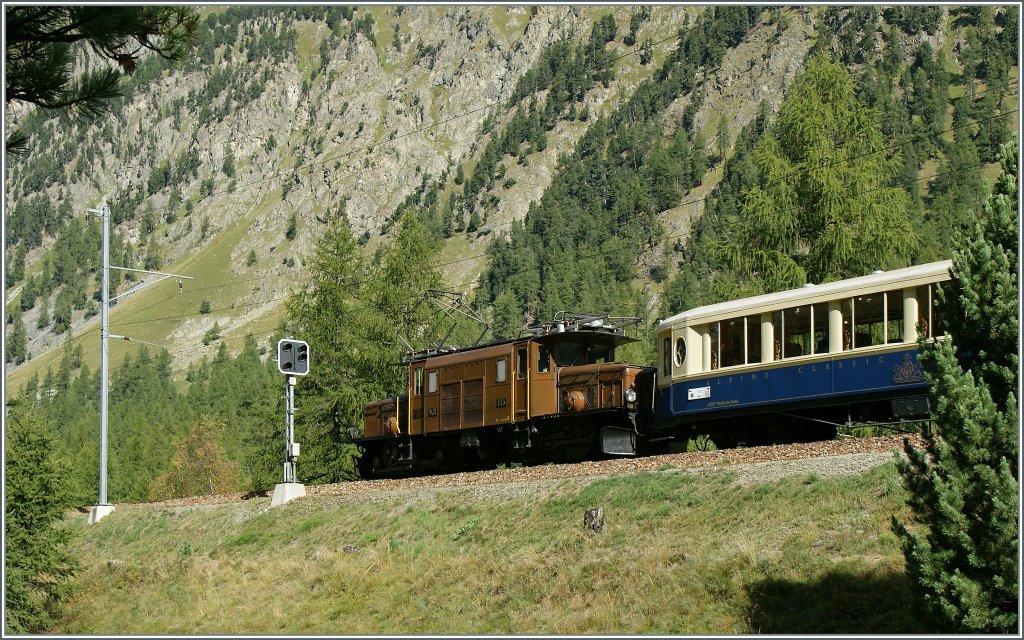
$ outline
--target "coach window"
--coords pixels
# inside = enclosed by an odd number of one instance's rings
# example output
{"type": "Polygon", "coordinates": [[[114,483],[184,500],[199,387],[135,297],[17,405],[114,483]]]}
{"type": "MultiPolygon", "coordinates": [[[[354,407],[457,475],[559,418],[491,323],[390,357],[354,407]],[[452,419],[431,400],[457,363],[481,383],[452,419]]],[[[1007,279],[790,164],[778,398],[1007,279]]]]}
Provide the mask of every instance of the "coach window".
{"type": "Polygon", "coordinates": [[[761,362],[761,332],[760,315],[753,315],[745,318],[746,330],[746,357],[745,361],[749,364],[761,362]]]}
{"type": "Polygon", "coordinates": [[[900,343],[904,341],[904,311],[903,290],[893,290],[886,293],[886,343],[900,343]]]}
{"type": "Polygon", "coordinates": [[[932,303],[930,306],[932,317],[932,336],[941,338],[945,334],[947,329],[944,316],[942,318],[942,307],[939,306],[938,288],[943,285],[936,284],[934,285],[929,285],[928,289],[931,293],[931,299],[932,303]]]}
{"type": "Polygon", "coordinates": [[[547,373],[550,371],[551,361],[550,349],[545,345],[539,345],[537,353],[538,354],[537,371],[539,373],[547,373]]]}
{"type": "Polygon", "coordinates": [[[828,303],[819,303],[812,306],[812,345],[814,349],[813,354],[829,353],[829,326],[828,303]]]}
{"type": "Polygon", "coordinates": [[[517,379],[523,379],[526,377],[527,367],[527,352],[526,348],[521,348],[517,350],[517,379]]]}
{"type": "Polygon", "coordinates": [[[853,299],[844,299],[841,304],[842,324],[843,329],[842,344],[843,351],[853,349],[853,327],[855,319],[854,314],[853,299]]]}
{"type": "Polygon", "coordinates": [[[663,348],[662,361],[663,365],[662,370],[664,376],[669,377],[671,374],[671,340],[667,336],[663,341],[663,348]]]}
{"type": "Polygon", "coordinates": [[[685,361],[686,353],[686,345],[683,337],[678,337],[675,343],[674,362],[676,367],[682,367],[685,361]]]}
{"type": "Polygon", "coordinates": [[[422,395],[423,391],[423,369],[420,367],[414,369],[414,395],[422,395]]]}
{"type": "Polygon", "coordinates": [[[854,300],[854,337],[853,348],[859,348],[884,344],[884,294],[879,292],[858,296],[854,300]]]}
{"type": "Polygon", "coordinates": [[[710,369],[713,370],[719,369],[721,360],[720,357],[720,323],[714,322],[709,325],[710,347],[710,369]]]}
{"type": "Polygon", "coordinates": [[[788,308],[783,311],[784,352],[783,357],[790,358],[811,354],[811,309],[809,305],[788,308]]]}
{"type": "Polygon", "coordinates": [[[721,330],[721,366],[726,367],[744,364],[744,317],[737,317],[720,322],[721,330]]]}
{"type": "Polygon", "coordinates": [[[783,311],[779,310],[772,313],[773,341],[773,359],[777,361],[782,359],[783,355],[782,351],[784,342],[784,316],[783,311]]]}
{"type": "Polygon", "coordinates": [[[931,285],[923,285],[916,288],[916,297],[918,304],[918,312],[919,316],[917,320],[919,334],[929,338],[933,338],[931,312],[932,308],[931,301],[931,285]]]}
{"type": "Polygon", "coordinates": [[[506,380],[506,370],[507,358],[501,358],[496,361],[496,372],[495,383],[504,383],[506,380]]]}

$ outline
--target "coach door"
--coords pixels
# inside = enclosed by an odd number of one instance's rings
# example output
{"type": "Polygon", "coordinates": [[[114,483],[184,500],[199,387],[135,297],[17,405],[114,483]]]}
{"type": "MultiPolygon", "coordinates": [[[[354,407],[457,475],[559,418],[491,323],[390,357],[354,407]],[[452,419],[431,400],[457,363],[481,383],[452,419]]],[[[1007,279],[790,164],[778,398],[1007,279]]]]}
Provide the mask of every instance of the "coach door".
{"type": "Polygon", "coordinates": [[[517,346],[515,353],[515,375],[513,383],[514,411],[514,421],[518,422],[528,419],[528,406],[529,352],[529,343],[517,346]]]}

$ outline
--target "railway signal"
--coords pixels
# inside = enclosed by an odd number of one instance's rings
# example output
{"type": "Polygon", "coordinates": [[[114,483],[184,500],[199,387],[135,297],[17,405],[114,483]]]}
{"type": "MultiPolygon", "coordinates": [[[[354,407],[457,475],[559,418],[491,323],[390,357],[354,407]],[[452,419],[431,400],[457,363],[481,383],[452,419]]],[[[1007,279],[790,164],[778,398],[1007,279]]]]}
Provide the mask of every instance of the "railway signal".
{"type": "Polygon", "coordinates": [[[278,344],[278,367],[280,372],[287,375],[306,375],[309,370],[309,348],[307,343],[303,341],[289,339],[281,339],[278,344]]]}
{"type": "Polygon", "coordinates": [[[300,452],[300,445],[294,441],[294,389],[297,376],[308,374],[310,359],[309,346],[305,341],[294,340],[289,337],[278,341],[278,370],[286,376],[285,387],[285,456],[283,481],[276,486],[271,503],[271,508],[305,495],[305,486],[296,481],[296,465],[300,452]]]}

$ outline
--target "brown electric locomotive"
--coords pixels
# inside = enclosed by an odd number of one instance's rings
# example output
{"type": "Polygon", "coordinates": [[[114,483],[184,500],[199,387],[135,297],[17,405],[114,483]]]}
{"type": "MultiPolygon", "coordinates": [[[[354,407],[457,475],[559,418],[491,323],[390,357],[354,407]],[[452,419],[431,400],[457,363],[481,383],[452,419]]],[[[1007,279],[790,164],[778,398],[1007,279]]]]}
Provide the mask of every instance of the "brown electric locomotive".
{"type": "Polygon", "coordinates": [[[403,361],[408,371],[406,392],[366,405],[364,415],[364,434],[353,439],[360,449],[359,470],[363,477],[407,474],[422,471],[483,468],[503,463],[577,460],[598,455],[634,455],[637,451],[639,431],[654,418],[653,404],[655,368],[616,362],[615,347],[637,341],[609,323],[606,316],[568,316],[529,329],[520,337],[463,349],[450,347],[410,353],[403,361]]]}

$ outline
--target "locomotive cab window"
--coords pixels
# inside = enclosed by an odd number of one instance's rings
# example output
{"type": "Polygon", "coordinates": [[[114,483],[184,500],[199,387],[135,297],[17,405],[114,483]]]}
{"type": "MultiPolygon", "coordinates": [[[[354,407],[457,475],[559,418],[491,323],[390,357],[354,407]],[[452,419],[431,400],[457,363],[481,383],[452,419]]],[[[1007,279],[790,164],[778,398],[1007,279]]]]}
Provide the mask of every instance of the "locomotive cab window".
{"type": "Polygon", "coordinates": [[[559,366],[570,366],[582,364],[584,360],[581,358],[582,350],[579,342],[564,341],[559,344],[556,361],[559,366]]]}
{"type": "Polygon", "coordinates": [[[506,370],[507,358],[501,358],[496,361],[496,372],[495,381],[498,383],[502,383],[506,381],[506,370]]]}
{"type": "Polygon", "coordinates": [[[430,370],[428,374],[427,394],[432,394],[437,392],[438,384],[438,370],[430,370]]]}
{"type": "Polygon", "coordinates": [[[551,353],[549,348],[545,345],[538,345],[537,358],[538,359],[537,366],[537,373],[547,373],[550,371],[551,361],[551,353]]]}
{"type": "Polygon", "coordinates": [[[414,395],[418,396],[423,394],[423,369],[420,367],[414,369],[414,395]]]}
{"type": "Polygon", "coordinates": [[[609,347],[605,345],[589,345],[586,350],[586,364],[600,364],[611,361],[611,359],[609,347]]]}
{"type": "Polygon", "coordinates": [[[527,369],[527,352],[526,348],[521,348],[517,350],[517,379],[523,379],[526,377],[527,369]]]}

